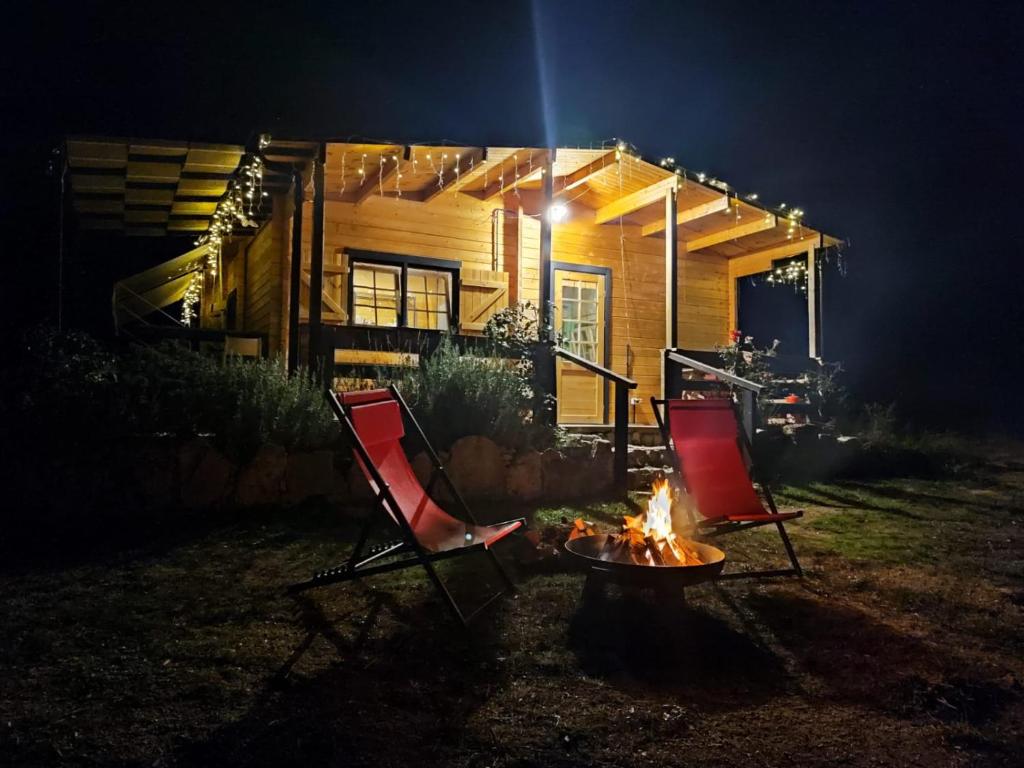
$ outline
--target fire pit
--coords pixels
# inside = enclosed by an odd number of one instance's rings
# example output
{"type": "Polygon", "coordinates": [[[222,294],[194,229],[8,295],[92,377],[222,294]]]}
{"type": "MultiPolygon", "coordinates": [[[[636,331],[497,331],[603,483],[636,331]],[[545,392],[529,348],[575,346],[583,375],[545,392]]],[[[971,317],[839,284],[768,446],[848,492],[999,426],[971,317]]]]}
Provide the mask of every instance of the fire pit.
{"type": "Polygon", "coordinates": [[[625,516],[622,533],[616,534],[594,534],[579,520],[565,545],[566,550],[588,568],[588,576],[595,576],[626,585],[666,590],[695,585],[718,577],[725,565],[725,553],[715,547],[682,538],[673,531],[671,519],[671,496],[667,482],[663,481],[655,485],[645,516],[625,516]]]}

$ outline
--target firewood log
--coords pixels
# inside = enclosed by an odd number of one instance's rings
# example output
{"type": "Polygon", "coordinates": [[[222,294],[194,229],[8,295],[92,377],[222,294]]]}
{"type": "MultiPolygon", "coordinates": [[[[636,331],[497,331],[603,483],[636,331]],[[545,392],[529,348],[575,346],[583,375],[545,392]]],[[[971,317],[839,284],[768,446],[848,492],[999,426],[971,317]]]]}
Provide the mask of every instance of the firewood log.
{"type": "Polygon", "coordinates": [[[650,552],[651,558],[655,565],[664,565],[665,563],[658,544],[651,536],[644,537],[644,543],[648,552],[650,552]]]}

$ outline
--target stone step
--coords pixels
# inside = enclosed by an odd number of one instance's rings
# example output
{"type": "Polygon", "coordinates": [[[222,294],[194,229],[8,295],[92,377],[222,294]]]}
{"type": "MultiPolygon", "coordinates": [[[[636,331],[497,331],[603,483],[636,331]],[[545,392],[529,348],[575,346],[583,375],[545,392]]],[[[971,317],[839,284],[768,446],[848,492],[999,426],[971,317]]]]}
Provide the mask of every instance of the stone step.
{"type": "Polygon", "coordinates": [[[645,467],[659,467],[671,465],[671,457],[663,446],[636,446],[630,445],[628,453],[627,466],[636,468],[645,467]]]}
{"type": "MultiPolygon", "coordinates": [[[[575,425],[561,425],[563,430],[576,437],[585,439],[590,438],[598,438],[614,442],[614,425],[593,424],[575,425]]],[[[628,442],[635,445],[648,446],[654,446],[663,444],[659,429],[655,425],[629,424],[628,442]]]]}
{"type": "Polygon", "coordinates": [[[649,490],[656,480],[670,476],[673,473],[671,467],[640,467],[628,469],[628,489],[636,491],[645,490],[649,490]]]}

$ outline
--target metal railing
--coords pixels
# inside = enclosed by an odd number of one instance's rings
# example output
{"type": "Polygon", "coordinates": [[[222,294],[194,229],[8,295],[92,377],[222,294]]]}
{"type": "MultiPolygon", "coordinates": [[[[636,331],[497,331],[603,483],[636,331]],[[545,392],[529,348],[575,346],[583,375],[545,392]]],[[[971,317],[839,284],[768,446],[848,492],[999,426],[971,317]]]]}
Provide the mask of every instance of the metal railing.
{"type": "Polygon", "coordinates": [[[628,490],[628,463],[629,399],[628,392],[638,386],[637,382],[557,346],[553,348],[554,355],[583,368],[614,384],[614,425],[613,482],[618,490],[624,493],[628,490]]]}
{"type": "MultiPolygon", "coordinates": [[[[718,380],[712,384],[732,386],[736,389],[740,404],[742,426],[749,440],[753,440],[756,420],[755,413],[757,397],[764,388],[762,385],[682,354],[669,348],[665,353],[666,370],[670,363],[713,376],[718,380]]],[[[682,389],[703,389],[708,382],[699,382],[702,386],[687,386],[687,382],[684,378],[682,389]]],[[[670,395],[666,391],[665,398],[670,395]]],[[[667,374],[664,380],[668,381],[667,374]]]]}

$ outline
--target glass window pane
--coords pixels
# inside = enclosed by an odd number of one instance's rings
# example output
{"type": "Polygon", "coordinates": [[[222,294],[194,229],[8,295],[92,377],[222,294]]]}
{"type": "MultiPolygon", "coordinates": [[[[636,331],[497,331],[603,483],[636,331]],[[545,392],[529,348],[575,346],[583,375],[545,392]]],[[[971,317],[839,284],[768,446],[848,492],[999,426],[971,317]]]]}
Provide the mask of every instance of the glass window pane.
{"type": "Polygon", "coordinates": [[[581,290],[581,299],[585,302],[596,302],[597,298],[597,289],[593,287],[583,287],[581,290]]]}
{"type": "Polygon", "coordinates": [[[354,322],[359,325],[372,325],[376,324],[375,313],[373,307],[355,306],[354,322]]]}
{"type": "Polygon", "coordinates": [[[399,268],[381,265],[358,264],[353,266],[353,320],[354,324],[393,326],[397,324],[397,312],[399,268]]]}
{"type": "Polygon", "coordinates": [[[450,273],[430,270],[410,269],[408,274],[406,303],[407,311],[406,323],[408,327],[436,330],[447,330],[449,326],[449,317],[450,273]]]}
{"type": "Polygon", "coordinates": [[[353,271],[353,284],[356,286],[372,286],[374,281],[374,275],[373,271],[362,267],[355,267],[353,271]]]}

